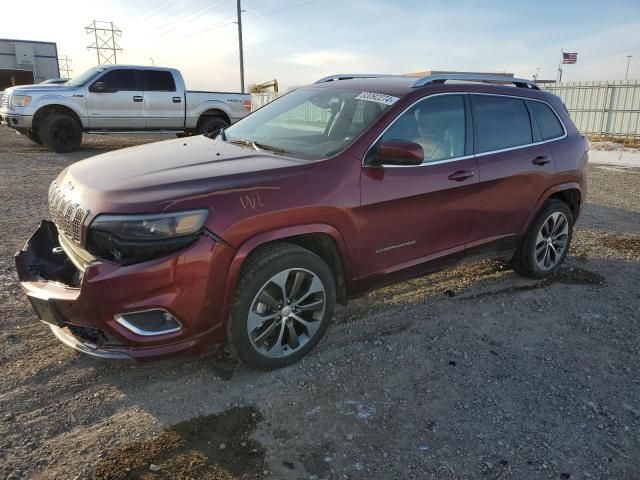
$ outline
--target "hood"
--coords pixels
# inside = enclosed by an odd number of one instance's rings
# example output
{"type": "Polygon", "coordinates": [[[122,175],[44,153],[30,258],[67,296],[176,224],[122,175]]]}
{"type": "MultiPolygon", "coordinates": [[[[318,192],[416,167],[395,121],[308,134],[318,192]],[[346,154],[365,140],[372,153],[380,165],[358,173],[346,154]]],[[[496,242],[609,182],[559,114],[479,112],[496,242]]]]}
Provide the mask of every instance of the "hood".
{"type": "Polygon", "coordinates": [[[72,165],[62,172],[57,181],[60,186],[71,182],[81,204],[89,208],[99,199],[101,211],[143,210],[152,211],[161,210],[181,199],[223,190],[255,186],[287,174],[291,167],[309,168],[313,162],[285,157],[257,151],[201,136],[164,141],[123,149],[95,156],[72,165]]]}
{"type": "Polygon", "coordinates": [[[32,92],[35,93],[47,93],[51,92],[56,93],[63,93],[67,91],[73,91],[78,88],[70,86],[61,84],[34,84],[32,85],[23,85],[11,87],[5,90],[6,93],[27,94],[32,92]]]}

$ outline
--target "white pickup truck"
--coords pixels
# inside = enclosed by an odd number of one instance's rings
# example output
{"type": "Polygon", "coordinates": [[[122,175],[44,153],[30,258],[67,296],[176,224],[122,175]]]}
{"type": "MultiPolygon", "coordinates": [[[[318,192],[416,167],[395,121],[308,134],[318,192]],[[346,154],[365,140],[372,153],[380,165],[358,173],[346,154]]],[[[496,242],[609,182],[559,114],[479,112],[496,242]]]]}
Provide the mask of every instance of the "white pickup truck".
{"type": "Polygon", "coordinates": [[[92,68],[62,85],[45,84],[13,87],[5,90],[0,101],[0,123],[16,130],[33,141],[60,153],[77,151],[81,144],[83,132],[92,133],[170,132],[192,134],[197,133],[206,134],[213,133],[239,120],[251,111],[251,98],[249,94],[217,92],[187,91],[181,74],[177,69],[138,66],[106,65],[92,68]]]}

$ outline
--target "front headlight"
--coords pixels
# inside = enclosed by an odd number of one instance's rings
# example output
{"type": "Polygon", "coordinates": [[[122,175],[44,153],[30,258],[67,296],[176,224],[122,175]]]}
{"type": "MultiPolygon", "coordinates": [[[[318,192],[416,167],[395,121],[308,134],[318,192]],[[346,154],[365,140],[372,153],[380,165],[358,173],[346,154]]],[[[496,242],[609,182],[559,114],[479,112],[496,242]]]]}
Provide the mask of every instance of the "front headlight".
{"type": "Polygon", "coordinates": [[[31,103],[32,97],[27,95],[12,95],[11,98],[11,107],[25,107],[31,103]]]}
{"type": "Polygon", "coordinates": [[[193,242],[201,231],[208,215],[208,210],[192,210],[159,214],[137,215],[100,215],[90,224],[87,246],[88,250],[96,256],[122,264],[130,264],[151,259],[180,250],[193,242]]]}

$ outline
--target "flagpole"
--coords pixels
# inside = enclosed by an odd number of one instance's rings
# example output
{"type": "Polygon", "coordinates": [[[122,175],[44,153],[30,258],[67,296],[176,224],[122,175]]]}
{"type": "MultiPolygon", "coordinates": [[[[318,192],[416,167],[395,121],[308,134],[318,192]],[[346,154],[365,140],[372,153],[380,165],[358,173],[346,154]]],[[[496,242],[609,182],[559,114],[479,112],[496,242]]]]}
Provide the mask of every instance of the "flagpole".
{"type": "Polygon", "coordinates": [[[561,83],[562,79],[562,67],[561,67],[563,59],[563,49],[561,49],[561,54],[559,64],[558,66],[558,70],[557,83],[561,83]]]}

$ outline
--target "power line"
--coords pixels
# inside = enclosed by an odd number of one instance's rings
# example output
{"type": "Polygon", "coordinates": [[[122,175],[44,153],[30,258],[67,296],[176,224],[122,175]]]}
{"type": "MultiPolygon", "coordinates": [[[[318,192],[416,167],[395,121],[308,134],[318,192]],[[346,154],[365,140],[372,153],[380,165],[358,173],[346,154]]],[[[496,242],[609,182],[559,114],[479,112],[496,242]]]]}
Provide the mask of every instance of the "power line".
{"type": "Polygon", "coordinates": [[[63,78],[70,79],[71,77],[70,75],[73,71],[70,65],[72,61],[72,60],[65,55],[66,56],[61,56],[58,58],[59,64],[59,70],[62,77],[63,78]]]}
{"type": "Polygon", "coordinates": [[[96,50],[98,65],[109,64],[117,64],[117,53],[122,51],[116,41],[116,37],[122,36],[122,31],[115,26],[112,22],[98,21],[94,20],[93,23],[85,28],[86,32],[94,35],[94,43],[86,48],[96,50]]]}
{"type": "Polygon", "coordinates": [[[158,28],[160,30],[167,27],[175,24],[175,26],[163,32],[161,32],[153,38],[161,38],[168,35],[174,31],[180,26],[184,27],[198,20],[203,16],[207,14],[211,11],[218,8],[230,0],[222,0],[213,5],[205,6],[204,9],[199,9],[193,13],[189,13],[183,16],[182,20],[177,19],[166,24],[158,28]],[[181,24],[186,18],[188,20],[180,25],[181,24]]]}

